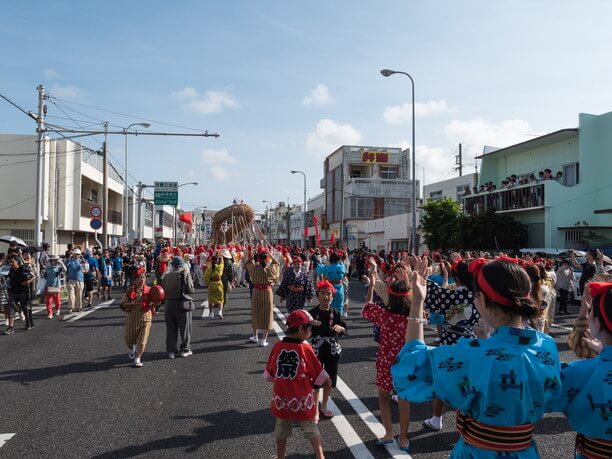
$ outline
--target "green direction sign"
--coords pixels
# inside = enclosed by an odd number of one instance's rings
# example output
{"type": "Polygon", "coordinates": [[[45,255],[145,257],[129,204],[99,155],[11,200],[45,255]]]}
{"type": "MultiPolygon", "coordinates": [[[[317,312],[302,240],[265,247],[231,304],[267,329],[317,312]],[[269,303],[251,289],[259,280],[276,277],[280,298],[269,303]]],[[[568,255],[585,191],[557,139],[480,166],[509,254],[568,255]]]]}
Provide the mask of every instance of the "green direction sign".
{"type": "Polygon", "coordinates": [[[154,182],[154,205],[161,205],[178,206],[178,182],[154,182]]]}

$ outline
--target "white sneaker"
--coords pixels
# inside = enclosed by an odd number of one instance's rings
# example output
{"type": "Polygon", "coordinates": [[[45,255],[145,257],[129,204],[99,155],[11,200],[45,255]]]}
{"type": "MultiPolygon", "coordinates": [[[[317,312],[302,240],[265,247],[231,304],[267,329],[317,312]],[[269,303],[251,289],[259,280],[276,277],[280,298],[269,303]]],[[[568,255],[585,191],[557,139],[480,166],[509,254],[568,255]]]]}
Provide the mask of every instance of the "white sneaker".
{"type": "Polygon", "coordinates": [[[60,311],[58,310],[55,311],[55,316],[59,316],[60,315],[60,311]]]}
{"type": "Polygon", "coordinates": [[[218,317],[221,319],[223,319],[223,315],[222,312],[219,312],[218,317]]]}
{"type": "Polygon", "coordinates": [[[342,316],[343,318],[347,318],[348,317],[348,313],[346,312],[344,312],[342,316]]]}
{"type": "Polygon", "coordinates": [[[176,354],[172,352],[168,353],[168,358],[170,359],[174,359],[176,356],[176,354]]]}
{"type": "Polygon", "coordinates": [[[184,350],[179,353],[180,357],[187,357],[192,355],[194,353],[190,350],[184,350]]]}
{"type": "Polygon", "coordinates": [[[270,344],[267,341],[262,339],[263,340],[259,340],[259,346],[264,347],[266,347],[270,344]]]}
{"type": "Polygon", "coordinates": [[[391,396],[391,400],[395,402],[395,403],[399,403],[399,398],[397,394],[395,394],[391,396]]]}
{"type": "Polygon", "coordinates": [[[438,431],[442,430],[442,425],[441,418],[440,418],[433,416],[433,417],[424,421],[423,420],[423,425],[428,428],[434,431],[438,431]]]}
{"type": "Polygon", "coordinates": [[[134,366],[135,368],[139,368],[143,366],[143,364],[140,359],[141,358],[136,358],[134,362],[134,366]]]}
{"type": "Polygon", "coordinates": [[[9,325],[9,319],[6,319],[4,324],[8,327],[9,325]]]}
{"type": "Polygon", "coordinates": [[[214,318],[214,313],[212,312],[210,312],[208,316],[208,318],[214,318]]]}
{"type": "Polygon", "coordinates": [[[254,335],[249,337],[249,341],[254,343],[258,343],[259,339],[258,339],[257,335],[254,335]]]}
{"type": "Polygon", "coordinates": [[[53,314],[48,314],[47,317],[47,319],[52,319],[53,318],[53,314]]]}

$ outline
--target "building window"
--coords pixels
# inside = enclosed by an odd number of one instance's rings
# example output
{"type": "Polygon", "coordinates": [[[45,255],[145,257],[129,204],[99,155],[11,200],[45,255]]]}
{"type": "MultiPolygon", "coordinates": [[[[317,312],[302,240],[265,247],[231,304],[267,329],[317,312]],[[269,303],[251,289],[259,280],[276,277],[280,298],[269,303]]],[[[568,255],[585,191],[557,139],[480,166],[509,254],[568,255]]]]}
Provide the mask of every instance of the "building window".
{"type": "Polygon", "coordinates": [[[95,203],[98,203],[98,190],[96,189],[91,189],[90,198],[91,201],[95,203]]]}
{"type": "Polygon", "coordinates": [[[579,182],[579,163],[578,162],[574,163],[563,165],[563,185],[569,187],[577,185],[579,182]]]}
{"type": "Polygon", "coordinates": [[[430,192],[429,197],[430,199],[434,200],[441,199],[443,196],[443,191],[441,190],[436,191],[430,192]]]}
{"type": "Polygon", "coordinates": [[[381,179],[385,179],[394,180],[398,178],[398,167],[396,166],[380,166],[380,177],[381,179]]]}
{"type": "Polygon", "coordinates": [[[373,207],[373,199],[371,198],[351,197],[351,216],[354,218],[360,218],[369,219],[372,217],[373,207]]]}
{"type": "Polygon", "coordinates": [[[403,214],[409,212],[409,200],[404,198],[385,198],[384,208],[384,216],[386,217],[403,214]]]}

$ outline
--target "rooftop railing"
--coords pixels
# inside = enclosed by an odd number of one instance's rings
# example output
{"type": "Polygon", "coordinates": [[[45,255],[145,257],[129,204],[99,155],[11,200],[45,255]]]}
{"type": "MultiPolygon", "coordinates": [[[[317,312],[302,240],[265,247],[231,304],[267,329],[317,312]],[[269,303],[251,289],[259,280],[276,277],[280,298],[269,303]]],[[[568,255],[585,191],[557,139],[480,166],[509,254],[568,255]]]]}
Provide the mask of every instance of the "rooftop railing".
{"type": "Polygon", "coordinates": [[[463,196],[464,209],[464,213],[472,215],[486,212],[491,209],[499,212],[523,210],[543,207],[545,200],[545,188],[544,183],[523,185],[511,188],[487,192],[487,191],[469,195],[463,196]]]}

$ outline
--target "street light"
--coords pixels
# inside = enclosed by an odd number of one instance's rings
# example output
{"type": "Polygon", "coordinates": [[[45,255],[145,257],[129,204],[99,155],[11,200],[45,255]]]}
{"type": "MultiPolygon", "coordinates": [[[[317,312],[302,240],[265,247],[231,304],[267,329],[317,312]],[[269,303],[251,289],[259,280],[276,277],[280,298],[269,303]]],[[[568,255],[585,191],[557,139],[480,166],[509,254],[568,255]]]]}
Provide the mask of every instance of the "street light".
{"type": "MultiPolygon", "coordinates": [[[[173,238],[175,246],[178,245],[177,242],[177,205],[175,205],[174,208],[174,219],[173,238]]],[[[180,184],[176,187],[179,188],[188,185],[193,185],[197,186],[199,182],[185,182],[187,183],[180,184]]]]}
{"type": "Polygon", "coordinates": [[[411,80],[412,94],[412,162],[412,195],[413,200],[412,207],[412,229],[411,233],[412,245],[412,252],[417,255],[418,249],[416,238],[416,205],[417,203],[416,186],[415,137],[415,88],[414,81],[411,75],[402,71],[397,71],[386,69],[379,71],[385,78],[395,74],[401,74],[406,76],[411,80]]]}
{"type": "Polygon", "coordinates": [[[301,240],[301,247],[305,249],[305,230],[307,226],[306,217],[306,196],[307,192],[306,185],[306,175],[304,172],[295,170],[290,170],[291,174],[302,174],[304,179],[304,190],[303,213],[303,224],[301,240]]]}
{"type": "Polygon", "coordinates": [[[272,236],[271,234],[272,228],[270,220],[270,211],[272,207],[272,203],[271,202],[266,200],[262,200],[263,203],[265,203],[269,204],[269,208],[268,206],[266,210],[266,215],[268,230],[268,242],[271,243],[272,241],[272,236]]]}
{"type": "Polygon", "coordinates": [[[128,185],[128,138],[127,133],[130,128],[134,126],[140,126],[144,128],[149,128],[151,124],[144,122],[140,123],[133,123],[123,129],[125,140],[125,163],[124,178],[123,221],[123,236],[126,237],[129,235],[128,227],[129,223],[128,214],[128,192],[129,194],[128,185]]]}

